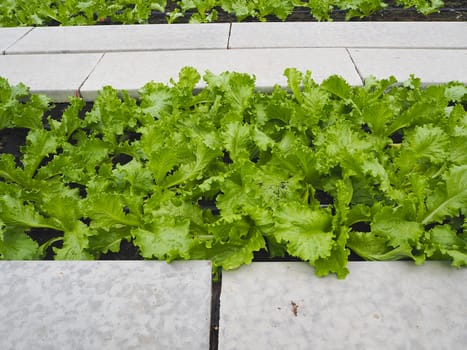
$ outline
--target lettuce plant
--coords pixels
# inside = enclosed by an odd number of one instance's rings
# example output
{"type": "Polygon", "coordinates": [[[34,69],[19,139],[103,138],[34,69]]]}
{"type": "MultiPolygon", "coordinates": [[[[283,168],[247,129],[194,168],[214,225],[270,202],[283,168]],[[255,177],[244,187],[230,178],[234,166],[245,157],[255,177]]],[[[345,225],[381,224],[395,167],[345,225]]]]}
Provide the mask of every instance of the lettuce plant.
{"type": "Polygon", "coordinates": [[[15,130],[24,130],[25,139],[18,151],[0,151],[0,254],[1,259],[39,259],[52,249],[55,259],[98,259],[102,254],[119,251],[122,241],[131,242],[146,259],[210,259],[216,267],[231,269],[251,262],[255,252],[265,248],[271,256],[292,255],[310,263],[320,276],[333,273],[342,279],[348,272],[346,267],[350,250],[367,260],[412,259],[419,265],[427,259],[447,259],[456,267],[467,264],[467,114],[465,110],[467,86],[456,82],[423,88],[419,80],[413,77],[401,85],[393,78],[381,80],[367,79],[362,87],[349,86],[344,79],[334,75],[317,85],[310,74],[287,68],[288,89],[276,86],[268,93],[257,91],[254,76],[234,72],[217,75],[207,72],[203,78],[207,86],[199,91],[194,89],[201,77],[194,68],[183,68],[178,81],[168,85],[152,82],[142,87],[138,100],[110,87],[103,88],[90,111],[84,112],[84,101],[74,97],[59,119],[48,115],[51,106],[47,97],[29,94],[25,85],[10,86],[5,79],[0,79],[0,136],[4,144],[15,130]]]}

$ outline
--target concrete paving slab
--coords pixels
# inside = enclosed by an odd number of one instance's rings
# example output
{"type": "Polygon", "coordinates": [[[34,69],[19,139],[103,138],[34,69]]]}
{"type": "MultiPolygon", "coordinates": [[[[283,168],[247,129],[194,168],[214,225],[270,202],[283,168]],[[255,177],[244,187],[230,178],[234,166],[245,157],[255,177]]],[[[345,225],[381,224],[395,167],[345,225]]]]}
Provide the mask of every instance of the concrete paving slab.
{"type": "Polygon", "coordinates": [[[22,82],[31,88],[31,92],[36,93],[44,93],[51,97],[54,102],[64,102],[68,101],[68,97],[76,94],[79,90],[79,88],[91,72],[101,58],[103,54],[70,54],[64,55],[56,54],[54,55],[6,55],[0,56],[0,76],[7,78],[11,84],[16,84],[22,82]]]}
{"type": "Polygon", "coordinates": [[[0,347],[5,350],[56,349],[143,349],[209,349],[211,278],[211,263],[206,261],[174,262],[170,264],[152,261],[32,261],[0,262],[0,313],[2,317],[0,324],[0,347]]]}
{"type": "Polygon", "coordinates": [[[367,47],[406,48],[467,48],[467,22],[319,22],[294,22],[278,23],[268,22],[270,23],[233,23],[229,44],[229,48],[254,48],[277,47],[328,47],[363,48],[367,47]]]}
{"type": "MultiPolygon", "coordinates": [[[[83,97],[87,100],[95,99],[99,90],[106,85],[110,85],[119,90],[128,90],[134,97],[143,85],[152,80],[167,83],[172,78],[177,79],[180,69],[185,66],[196,67],[201,74],[208,70],[214,73],[218,74],[224,71],[235,71],[256,74],[256,84],[259,89],[269,89],[276,84],[286,87],[286,78],[282,75],[286,67],[295,67],[302,71],[311,70],[316,81],[320,81],[333,74],[338,74],[344,77],[350,84],[361,85],[362,83],[345,49],[254,49],[250,50],[196,50],[157,52],[111,53],[105,54],[102,60],[80,90],[83,97]]],[[[204,87],[202,81],[198,87],[204,87]]]]}
{"type": "Polygon", "coordinates": [[[412,74],[421,79],[424,84],[434,84],[447,82],[455,80],[460,82],[467,83],[467,50],[437,50],[415,49],[348,49],[360,74],[363,78],[373,75],[379,78],[386,78],[392,74],[400,81],[404,81],[412,74]]]}
{"type": "Polygon", "coordinates": [[[365,349],[434,349],[464,350],[467,343],[467,269],[458,270],[441,262],[430,262],[418,267],[411,262],[350,262],[349,267],[350,273],[345,280],[338,280],[333,276],[318,278],[314,276],[313,268],[305,263],[294,262],[286,263],[262,262],[245,266],[235,271],[223,272],[220,312],[219,350],[238,349],[246,350],[269,349],[330,349],[334,350],[365,349]]]}
{"type": "Polygon", "coordinates": [[[226,49],[228,40],[230,23],[217,23],[215,24],[183,24],[171,25],[167,24],[147,25],[120,25],[98,26],[74,26],[44,27],[36,28],[6,51],[7,54],[54,53],[75,53],[127,51],[145,51],[187,49],[226,49]]]}
{"type": "Polygon", "coordinates": [[[7,28],[0,28],[0,55],[3,55],[7,49],[22,37],[32,30],[32,27],[11,27],[7,28]]]}

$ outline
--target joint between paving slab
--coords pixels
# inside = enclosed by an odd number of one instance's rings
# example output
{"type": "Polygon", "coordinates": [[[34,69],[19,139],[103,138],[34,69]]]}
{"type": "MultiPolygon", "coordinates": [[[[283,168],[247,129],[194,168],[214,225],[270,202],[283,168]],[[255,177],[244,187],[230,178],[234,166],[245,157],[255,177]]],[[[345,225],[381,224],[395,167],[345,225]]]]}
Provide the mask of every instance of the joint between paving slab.
{"type": "Polygon", "coordinates": [[[220,300],[222,284],[222,271],[218,271],[218,281],[213,278],[211,280],[211,298],[210,329],[209,350],[218,350],[219,336],[220,311],[220,300]]]}
{"type": "Polygon", "coordinates": [[[35,51],[13,52],[14,53],[7,52],[8,48],[2,53],[5,55],[21,55],[25,56],[32,55],[38,55],[61,54],[95,54],[99,53],[103,54],[112,53],[129,53],[152,52],[185,51],[210,50],[217,50],[221,51],[226,49],[224,48],[181,48],[159,49],[156,50],[152,48],[144,49],[137,49],[131,48],[129,49],[120,49],[98,50],[83,50],[77,51],[69,50],[47,51],[35,51]]]}
{"type": "Polygon", "coordinates": [[[79,97],[83,98],[81,92],[81,90],[83,86],[95,70],[104,57],[106,53],[102,53],[101,57],[99,59],[94,66],[90,71],[82,82],[79,86],[76,92],[77,97],[79,97]]]}
{"type": "Polygon", "coordinates": [[[8,46],[3,50],[2,55],[7,55],[7,51],[19,41],[22,39],[32,31],[36,28],[32,27],[8,46]]]}
{"type": "Polygon", "coordinates": [[[359,77],[362,83],[363,84],[364,84],[364,80],[362,75],[355,61],[354,60],[350,51],[349,48],[345,48],[346,51],[349,56],[350,59],[353,65],[355,70],[359,77]]]}
{"type": "Polygon", "coordinates": [[[227,43],[227,49],[230,49],[230,42],[232,30],[232,22],[230,22],[229,30],[228,34],[227,43]]]}

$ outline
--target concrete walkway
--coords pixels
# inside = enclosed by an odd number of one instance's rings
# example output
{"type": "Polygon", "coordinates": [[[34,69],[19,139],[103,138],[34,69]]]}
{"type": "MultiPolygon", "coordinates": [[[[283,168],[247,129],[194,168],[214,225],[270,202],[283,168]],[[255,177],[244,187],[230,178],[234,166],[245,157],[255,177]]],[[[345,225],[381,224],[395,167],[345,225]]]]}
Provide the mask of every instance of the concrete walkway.
{"type": "Polygon", "coordinates": [[[340,349],[403,349],[464,350],[467,343],[467,269],[456,269],[443,262],[427,262],[422,267],[409,262],[349,262],[350,274],[342,281],[332,276],[317,278],[309,264],[297,262],[257,262],[234,271],[223,272],[219,311],[211,308],[211,266],[207,260],[169,263],[152,261],[38,261],[0,261],[0,347],[5,350],[54,349],[86,350],[117,349],[225,350],[340,349]],[[219,328],[218,347],[210,347],[210,321],[219,328]],[[220,314],[220,319],[210,319],[220,314]]]}
{"type": "MultiPolygon", "coordinates": [[[[435,349],[464,350],[467,342],[467,269],[456,269],[439,262],[429,262],[420,268],[409,262],[350,262],[350,275],[342,282],[333,277],[317,278],[307,263],[254,263],[234,271],[223,272],[219,311],[211,308],[211,268],[208,262],[179,262],[169,265],[163,262],[123,262],[0,262],[0,349],[209,349],[209,321],[218,311],[221,317],[210,322],[219,326],[219,349],[435,349]]],[[[80,95],[92,101],[104,85],[127,90],[135,97],[139,88],[150,80],[166,82],[176,77],[181,67],[188,65],[216,73],[232,70],[255,74],[258,88],[269,89],[275,84],[286,85],[282,72],[287,66],[312,71],[317,82],[333,74],[340,74],[352,84],[360,85],[370,74],[382,79],[392,75],[403,81],[413,72],[427,85],[455,80],[467,83],[467,23],[352,22],[348,23],[257,23],[26,28],[0,28],[0,74],[12,83],[25,82],[33,92],[47,93],[57,102],[66,101],[69,95],[80,95]]]]}
{"type": "Polygon", "coordinates": [[[290,23],[242,23],[112,26],[21,28],[0,28],[0,75],[9,79],[11,83],[23,82],[31,87],[31,91],[49,94],[57,102],[66,101],[68,96],[80,94],[86,100],[94,100],[99,90],[106,85],[126,90],[136,97],[138,89],[151,80],[165,82],[177,77],[180,68],[187,65],[196,67],[201,73],[208,69],[215,73],[232,70],[255,74],[259,89],[270,89],[274,84],[285,85],[287,80],[281,75],[286,67],[295,67],[303,71],[310,69],[318,82],[333,74],[341,74],[350,84],[359,85],[370,74],[382,79],[394,74],[398,80],[406,80],[412,72],[426,84],[433,84],[456,80],[467,83],[467,22],[398,22],[290,23]]]}
{"type": "Polygon", "coordinates": [[[55,349],[59,350],[138,349],[209,349],[209,339],[211,291],[211,263],[206,261],[175,262],[171,264],[151,261],[8,261],[0,263],[0,312],[2,319],[0,323],[0,348],[6,350],[55,349]]]}
{"type": "Polygon", "coordinates": [[[465,349],[467,342],[467,269],[457,270],[441,262],[428,262],[421,266],[417,266],[411,262],[349,262],[350,274],[342,281],[330,276],[320,279],[314,276],[312,267],[304,263],[290,262],[259,262],[223,274],[221,299],[219,349],[266,350],[297,349],[348,350],[439,349],[465,349]]]}

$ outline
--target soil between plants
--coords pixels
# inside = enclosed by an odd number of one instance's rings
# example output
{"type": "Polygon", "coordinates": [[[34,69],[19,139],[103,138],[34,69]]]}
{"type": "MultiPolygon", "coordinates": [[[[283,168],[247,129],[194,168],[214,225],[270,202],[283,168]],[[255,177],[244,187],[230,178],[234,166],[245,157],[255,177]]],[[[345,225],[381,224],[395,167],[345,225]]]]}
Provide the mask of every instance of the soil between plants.
{"type": "MultiPolygon", "coordinates": [[[[389,0],[385,2],[389,5],[384,9],[364,18],[354,18],[349,21],[467,21],[467,2],[464,0],[444,0],[444,7],[440,8],[438,13],[424,15],[417,12],[415,8],[410,8],[406,9],[397,5],[395,0],[389,0]]],[[[297,22],[301,21],[312,22],[318,21],[310,14],[310,11],[304,8],[296,8],[290,16],[286,20],[286,22],[297,22]]],[[[168,5],[165,13],[157,12],[153,12],[148,22],[152,24],[158,24],[167,23],[166,17],[169,12],[173,11],[174,5],[168,5]]],[[[227,13],[220,8],[215,8],[218,12],[218,18],[216,22],[224,23],[227,22],[238,22],[236,16],[227,13]]],[[[346,12],[342,10],[334,10],[330,16],[333,21],[345,21],[346,12]]],[[[184,16],[178,19],[176,23],[188,23],[191,16],[194,12],[187,12],[184,16]]],[[[281,20],[274,16],[268,16],[266,21],[273,22],[281,22],[281,20]]],[[[257,22],[260,20],[249,17],[241,22],[257,22]]],[[[101,24],[114,24],[110,22],[105,22],[101,24]]]]}
{"type": "MultiPolygon", "coordinates": [[[[395,0],[386,0],[387,7],[385,9],[378,11],[367,17],[361,18],[356,17],[350,20],[351,22],[360,21],[458,21],[460,22],[467,21],[467,2],[464,0],[444,0],[444,7],[440,8],[439,12],[426,15],[421,14],[414,8],[404,8],[397,5],[395,0]]],[[[317,22],[308,9],[304,8],[296,8],[284,22],[317,22]]],[[[168,14],[175,9],[176,5],[172,3],[167,5],[165,12],[153,11],[148,19],[148,24],[167,24],[168,14]]],[[[219,13],[215,23],[222,23],[239,22],[236,16],[228,13],[219,8],[214,9],[219,13]]],[[[340,10],[333,10],[330,15],[331,21],[345,21],[346,11],[340,10]]],[[[188,23],[195,11],[187,11],[181,17],[177,18],[176,23],[188,23]]],[[[117,22],[113,22],[109,19],[104,19],[94,25],[111,25],[122,24],[117,22]]],[[[283,21],[274,16],[266,16],[267,22],[281,22],[283,21]]],[[[248,17],[241,22],[260,22],[257,18],[248,17]]],[[[48,26],[60,26],[59,22],[52,21],[48,26]]]]}

